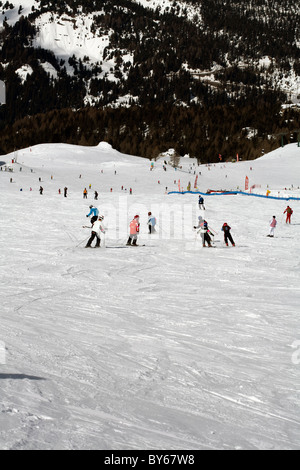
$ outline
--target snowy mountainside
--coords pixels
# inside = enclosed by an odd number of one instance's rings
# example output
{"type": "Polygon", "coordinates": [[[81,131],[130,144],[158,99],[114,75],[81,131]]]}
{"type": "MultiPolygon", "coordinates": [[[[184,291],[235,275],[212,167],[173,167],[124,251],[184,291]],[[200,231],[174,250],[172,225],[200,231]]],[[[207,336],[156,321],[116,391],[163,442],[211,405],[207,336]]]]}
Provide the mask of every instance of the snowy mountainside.
{"type": "Polygon", "coordinates": [[[142,158],[121,154],[102,141],[98,146],[90,147],[61,144],[46,144],[29,147],[0,157],[0,208],[1,218],[0,285],[1,307],[0,352],[1,415],[0,450],[86,449],[116,450],[269,449],[299,449],[300,423],[296,411],[300,406],[299,270],[300,200],[271,199],[238,195],[205,195],[205,211],[198,209],[198,194],[166,194],[166,189],[184,188],[198,176],[198,189],[230,189],[243,186],[246,173],[252,181],[262,185],[254,191],[265,195],[267,188],[276,196],[299,197],[299,147],[292,143],[255,161],[196,166],[193,159],[181,158],[179,169],[172,168],[167,157],[151,162],[142,158]],[[87,216],[91,203],[104,215],[105,232],[99,250],[83,248],[91,233],[87,216]],[[214,248],[204,248],[195,229],[199,214],[206,219],[214,234],[214,248]],[[126,247],[130,219],[140,213],[139,247],[126,247]],[[230,225],[236,247],[224,245],[221,227],[225,221],[230,225]],[[150,210],[157,219],[157,232],[148,236],[147,215],[150,210]],[[270,219],[275,214],[278,221],[274,238],[267,237],[270,219]],[[294,211],[291,224],[285,224],[284,210],[289,202],[294,211]],[[62,193],[66,185],[69,190],[66,198],[62,193]],[[85,186],[88,190],[87,200],[82,193],[85,186]],[[99,192],[98,200],[93,199],[95,189],[99,192]]]}
{"type": "Polygon", "coordinates": [[[296,0],[283,0],[279,5],[271,0],[230,2],[224,0],[186,1],[153,0],[149,1],[111,0],[81,2],[77,1],[28,0],[24,2],[0,3],[0,79],[6,83],[6,105],[0,108],[0,114],[3,130],[0,136],[0,153],[5,154],[13,150],[41,143],[62,141],[66,143],[95,146],[100,140],[107,141],[121,152],[150,158],[172,146],[182,155],[187,154],[211,162],[218,161],[218,154],[226,155],[226,159],[238,153],[242,154],[244,159],[251,160],[275,148],[282,134],[286,145],[299,137],[299,13],[296,0]],[[76,125],[84,113],[82,123],[76,125]],[[251,135],[247,134],[246,129],[251,129],[251,135]]]}
{"type": "MultiPolygon", "coordinates": [[[[88,69],[92,69],[97,64],[102,64],[102,72],[95,75],[99,78],[104,76],[111,81],[119,81],[115,69],[117,64],[115,51],[118,47],[111,39],[116,35],[116,31],[97,25],[97,17],[104,16],[108,13],[101,2],[93,2],[94,7],[75,1],[70,1],[56,6],[47,1],[27,0],[7,2],[0,13],[0,24],[4,21],[12,27],[21,17],[30,18],[37,30],[35,37],[32,42],[33,48],[40,48],[51,51],[59,61],[63,60],[69,74],[74,74],[74,68],[68,64],[69,59],[75,56],[76,60],[81,60],[88,69]],[[107,58],[106,49],[110,52],[111,58],[107,58]]],[[[202,2],[193,2],[162,0],[136,0],[120,6],[125,15],[129,12],[130,4],[137,5],[145,9],[145,14],[151,10],[160,14],[168,14],[196,24],[207,29],[210,25],[206,24],[202,17],[202,2]]],[[[272,71],[274,84],[289,94],[295,102],[299,93],[299,77],[297,71],[293,71],[293,59],[290,63],[290,70],[283,74],[276,66],[272,71]]],[[[242,69],[246,67],[246,56],[237,61],[225,59],[222,64],[215,62],[209,70],[194,67],[187,61],[181,64],[181,70],[188,70],[205,81],[218,82],[214,75],[218,71],[238,63],[242,69]]],[[[254,18],[258,18],[277,14],[275,19],[267,20],[277,25],[279,10],[266,1],[264,5],[257,5],[252,2],[246,4],[250,23],[254,18]]],[[[135,65],[134,50],[119,47],[119,55],[124,63],[135,65]]],[[[298,15],[294,8],[294,1],[290,0],[279,7],[282,15],[291,14],[298,15]]],[[[239,5],[232,5],[228,12],[223,16],[240,14],[239,5]]],[[[259,59],[272,60],[272,57],[261,53],[258,58],[253,59],[253,65],[257,67],[259,59]]],[[[121,75],[126,79],[129,73],[121,67],[121,75]]],[[[299,47],[299,39],[295,31],[295,48],[299,47]]],[[[137,31],[136,34],[141,37],[146,35],[146,31],[137,31]]],[[[233,34],[231,41],[235,42],[238,38],[233,34]]],[[[223,7],[227,9],[227,3],[223,1],[223,7]]],[[[223,34],[223,31],[218,31],[213,34],[223,34]]],[[[162,21],[158,15],[156,22],[162,21]]],[[[117,11],[118,6],[116,2],[116,9],[111,12],[117,11]]],[[[110,4],[115,2],[104,2],[110,4]]],[[[222,1],[220,5],[222,10],[222,1]]]]}
{"type": "MultiPolygon", "coordinates": [[[[245,189],[245,177],[249,177],[249,187],[256,184],[255,193],[265,195],[268,189],[272,191],[272,195],[286,197],[296,195],[300,185],[299,177],[300,171],[299,147],[295,143],[282,147],[253,161],[228,162],[206,165],[208,164],[198,165],[195,160],[187,157],[181,157],[179,167],[174,174],[176,179],[170,178],[172,154],[167,152],[159,159],[151,163],[143,158],[135,156],[125,155],[115,150],[107,142],[102,142],[97,146],[91,147],[63,144],[42,144],[10,153],[6,158],[7,164],[14,158],[22,168],[31,168],[42,175],[45,167],[47,167],[47,172],[51,172],[51,168],[60,174],[61,184],[77,184],[78,176],[78,169],[84,163],[93,187],[99,183],[102,191],[110,191],[111,180],[103,176],[101,181],[101,169],[106,168],[116,171],[121,167],[126,175],[126,179],[122,180],[115,178],[124,188],[138,187],[141,192],[150,193],[155,192],[163,193],[178,190],[178,178],[181,182],[181,189],[186,191],[189,183],[191,183],[191,190],[198,190],[205,193],[210,189],[233,191],[245,189]],[[136,177],[135,167],[143,173],[144,178],[141,180],[136,177]],[[161,168],[166,160],[168,171],[161,172],[161,168]],[[194,188],[195,179],[197,176],[197,189],[194,188]],[[154,170],[150,171],[152,165],[154,170]]],[[[119,192],[120,188],[114,184],[113,190],[119,192]]]]}

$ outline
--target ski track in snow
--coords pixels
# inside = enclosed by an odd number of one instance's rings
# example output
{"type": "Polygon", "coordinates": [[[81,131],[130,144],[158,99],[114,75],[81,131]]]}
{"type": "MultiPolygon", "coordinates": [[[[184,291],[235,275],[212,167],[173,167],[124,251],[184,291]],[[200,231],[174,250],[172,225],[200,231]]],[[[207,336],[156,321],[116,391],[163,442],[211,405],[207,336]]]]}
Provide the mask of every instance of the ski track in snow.
{"type": "MultiPolygon", "coordinates": [[[[163,189],[173,184],[175,170],[163,172],[158,161],[155,176],[149,174],[149,163],[127,156],[122,168],[113,163],[106,168],[107,188],[104,183],[97,206],[103,209],[118,198],[109,192],[109,186],[135,186],[131,204],[145,204],[145,215],[141,214],[140,244],[145,243],[143,248],[84,250],[90,230],[80,228],[86,223],[87,204],[95,202],[82,200],[82,188],[93,180],[94,169],[78,163],[79,154],[71,147],[69,161],[67,147],[63,146],[61,151],[67,162],[51,160],[51,146],[37,147],[31,153],[24,151],[23,159],[28,161],[21,172],[12,173],[17,184],[9,184],[8,173],[0,172],[1,249],[0,253],[1,339],[6,345],[6,364],[0,365],[1,403],[0,449],[298,449],[300,440],[299,398],[300,368],[292,360],[292,343],[299,339],[299,201],[291,201],[294,209],[293,224],[287,227],[281,217],[287,202],[235,196],[206,197],[206,218],[218,233],[215,237],[215,249],[203,249],[192,231],[189,239],[164,238],[157,234],[151,238],[147,237],[146,212],[153,204],[192,202],[196,207],[194,215],[198,216],[197,195],[165,196],[163,189]],[[225,220],[231,225],[236,247],[225,247],[220,227],[225,220]],[[268,220],[277,213],[278,223],[274,239],[268,239],[268,220]],[[69,197],[58,196],[56,188],[66,184],[71,188],[69,197]],[[64,169],[70,169],[71,157],[76,159],[76,169],[67,178],[64,169]],[[43,177],[44,196],[38,194],[38,175],[43,177]],[[162,189],[155,186],[160,177],[162,189]],[[49,183],[52,171],[56,177],[49,183]],[[35,173],[29,172],[34,163],[35,173]]],[[[113,238],[107,229],[105,246],[123,246],[126,241],[126,233],[113,238]]],[[[180,173],[182,184],[187,184],[192,175],[180,173]]],[[[105,221],[112,226],[108,208],[105,221]]],[[[237,166],[232,166],[235,179],[238,174],[237,166]]],[[[114,163],[115,152],[107,150],[114,163]]]]}

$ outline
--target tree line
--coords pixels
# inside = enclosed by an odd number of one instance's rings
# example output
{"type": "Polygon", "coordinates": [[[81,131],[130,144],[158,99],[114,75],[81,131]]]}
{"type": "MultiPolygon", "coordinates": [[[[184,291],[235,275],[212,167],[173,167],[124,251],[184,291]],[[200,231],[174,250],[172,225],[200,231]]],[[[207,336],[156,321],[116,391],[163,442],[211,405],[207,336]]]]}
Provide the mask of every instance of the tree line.
{"type": "MultiPolygon", "coordinates": [[[[10,26],[6,20],[0,33],[0,79],[7,83],[7,105],[0,107],[0,150],[4,153],[36,143],[60,141],[95,145],[101,140],[106,140],[116,148],[127,153],[148,157],[172,147],[181,154],[186,153],[208,161],[216,161],[218,154],[232,155],[243,152],[247,159],[259,157],[262,150],[279,145],[277,136],[299,127],[299,112],[291,107],[282,112],[282,104],[287,102],[287,96],[273,85],[273,73],[285,75],[292,72],[299,75],[299,36],[300,14],[296,0],[250,0],[246,1],[209,0],[201,1],[187,0],[185,4],[200,6],[201,15],[190,22],[182,2],[175,0],[167,10],[145,8],[138,3],[127,0],[88,0],[83,3],[76,0],[58,1],[42,0],[38,11],[34,6],[28,17],[21,16],[16,24],[10,26]],[[73,56],[67,60],[59,59],[51,51],[33,47],[34,39],[38,33],[34,21],[41,13],[49,12],[53,15],[69,14],[75,28],[76,14],[96,12],[91,30],[100,37],[113,30],[103,56],[97,63],[91,63],[88,56],[83,59],[73,56]],[[209,70],[218,65],[211,80],[204,81],[190,70],[209,70]],[[267,69],[258,63],[264,54],[271,58],[271,66],[267,69]],[[109,72],[103,72],[103,61],[109,60],[114,64],[109,72]],[[25,78],[19,71],[24,64],[31,69],[25,78]],[[43,65],[47,63],[53,67],[55,76],[48,73],[43,65]],[[121,106],[126,96],[126,106],[121,106]]],[[[12,7],[2,2],[2,9],[12,7]]]]}

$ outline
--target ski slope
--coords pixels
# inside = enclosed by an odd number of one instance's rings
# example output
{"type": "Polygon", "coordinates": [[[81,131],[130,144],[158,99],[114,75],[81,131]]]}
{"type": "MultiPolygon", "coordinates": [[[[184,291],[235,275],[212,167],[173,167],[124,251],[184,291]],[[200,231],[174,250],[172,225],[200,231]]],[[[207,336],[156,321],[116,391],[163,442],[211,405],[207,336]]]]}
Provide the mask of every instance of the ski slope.
{"type": "Polygon", "coordinates": [[[121,154],[102,141],[96,148],[54,144],[39,145],[1,157],[0,186],[1,241],[0,262],[1,284],[0,374],[1,396],[0,450],[86,449],[171,449],[300,449],[300,338],[299,334],[300,274],[300,201],[235,195],[204,196],[206,212],[198,210],[198,194],[166,194],[179,188],[184,190],[198,178],[198,190],[205,193],[208,189],[243,190],[247,175],[254,192],[283,198],[300,197],[300,148],[293,144],[277,150],[255,161],[196,166],[190,158],[181,158],[181,169],[175,170],[168,164],[168,156],[155,162],[152,171],[149,160],[121,154]],[[85,228],[89,204],[95,204],[105,217],[106,234],[100,250],[83,248],[91,230],[85,228]],[[201,213],[215,232],[215,248],[203,248],[193,228],[201,213]],[[129,223],[135,214],[140,214],[141,228],[138,247],[125,247],[129,223]],[[230,225],[236,247],[226,247],[220,230],[224,221],[230,225]],[[147,234],[147,211],[152,211],[158,222],[157,234],[147,234]],[[269,221],[275,214],[278,221],[274,239],[268,237],[269,221]],[[283,213],[288,203],[293,208],[292,225],[286,225],[283,213]],[[88,200],[82,199],[85,186],[88,190],[88,200]],[[93,200],[95,189],[100,193],[98,201],[93,200]],[[63,188],[68,187],[68,197],[63,196],[63,188]]]}

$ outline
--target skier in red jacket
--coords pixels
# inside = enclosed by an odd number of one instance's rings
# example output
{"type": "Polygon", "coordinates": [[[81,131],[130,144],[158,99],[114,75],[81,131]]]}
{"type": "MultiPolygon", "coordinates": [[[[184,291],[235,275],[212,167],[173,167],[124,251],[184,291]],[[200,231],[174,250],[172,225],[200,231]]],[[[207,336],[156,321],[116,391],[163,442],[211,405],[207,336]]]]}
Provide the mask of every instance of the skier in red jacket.
{"type": "Polygon", "coordinates": [[[283,214],[286,213],[286,223],[291,223],[291,216],[293,212],[293,210],[289,207],[291,206],[287,206],[287,207],[283,213],[283,214]]]}

